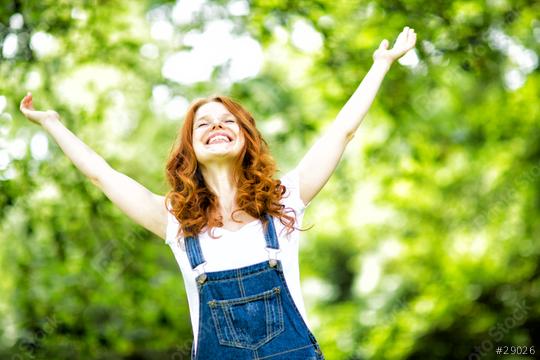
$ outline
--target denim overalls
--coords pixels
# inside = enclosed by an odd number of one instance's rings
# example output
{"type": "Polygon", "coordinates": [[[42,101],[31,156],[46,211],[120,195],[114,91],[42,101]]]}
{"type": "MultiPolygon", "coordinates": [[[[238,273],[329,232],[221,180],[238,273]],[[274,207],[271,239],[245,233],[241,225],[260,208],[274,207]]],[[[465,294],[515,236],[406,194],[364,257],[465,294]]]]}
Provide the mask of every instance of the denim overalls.
{"type": "Polygon", "coordinates": [[[199,267],[204,267],[205,262],[197,235],[185,238],[187,255],[192,268],[198,272],[196,280],[199,293],[199,326],[196,355],[194,343],[191,352],[191,360],[266,360],[320,360],[324,358],[317,341],[307,326],[294,302],[285,280],[281,262],[275,255],[280,250],[272,216],[265,214],[268,224],[265,234],[266,248],[269,254],[269,260],[236,269],[208,272],[200,271],[199,267]]]}

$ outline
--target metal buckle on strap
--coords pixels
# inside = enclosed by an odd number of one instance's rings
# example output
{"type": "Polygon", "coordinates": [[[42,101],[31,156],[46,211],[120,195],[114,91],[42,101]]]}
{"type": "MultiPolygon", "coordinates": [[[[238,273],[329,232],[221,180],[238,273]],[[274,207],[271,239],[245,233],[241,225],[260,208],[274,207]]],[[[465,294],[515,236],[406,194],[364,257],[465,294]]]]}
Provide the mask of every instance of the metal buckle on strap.
{"type": "Polygon", "coordinates": [[[278,253],[282,250],[280,249],[276,249],[267,247],[265,248],[269,255],[269,263],[271,267],[275,267],[277,264],[277,253],[278,253]]]}
{"type": "Polygon", "coordinates": [[[204,267],[206,265],[206,261],[194,268],[194,269],[197,273],[196,280],[199,284],[203,284],[206,281],[207,277],[204,267]]]}

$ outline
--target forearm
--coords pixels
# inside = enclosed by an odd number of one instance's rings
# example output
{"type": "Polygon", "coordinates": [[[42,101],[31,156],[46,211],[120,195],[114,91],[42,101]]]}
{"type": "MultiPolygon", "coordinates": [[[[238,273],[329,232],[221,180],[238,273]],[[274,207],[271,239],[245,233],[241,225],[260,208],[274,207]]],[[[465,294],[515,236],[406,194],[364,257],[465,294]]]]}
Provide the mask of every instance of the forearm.
{"type": "Polygon", "coordinates": [[[351,139],[368,111],[377,93],[386,74],[390,68],[390,64],[383,61],[375,61],[366,75],[358,87],[340,111],[332,125],[338,130],[344,132],[351,139]]]}
{"type": "Polygon", "coordinates": [[[42,123],[42,127],[51,135],[66,155],[81,172],[94,182],[98,180],[100,176],[110,169],[110,168],[106,161],[89,147],[66,127],[62,123],[59,119],[54,118],[52,119],[48,119],[42,123]]]}

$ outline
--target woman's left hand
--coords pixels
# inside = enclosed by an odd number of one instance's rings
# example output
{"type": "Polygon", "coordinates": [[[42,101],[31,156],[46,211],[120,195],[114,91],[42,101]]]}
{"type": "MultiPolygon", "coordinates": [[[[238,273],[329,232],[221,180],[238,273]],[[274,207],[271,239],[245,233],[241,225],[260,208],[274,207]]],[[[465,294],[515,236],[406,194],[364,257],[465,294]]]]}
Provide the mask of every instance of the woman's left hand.
{"type": "Polygon", "coordinates": [[[403,31],[399,34],[392,48],[388,49],[389,44],[387,39],[384,39],[381,43],[378,49],[374,52],[373,57],[373,61],[382,61],[387,62],[389,66],[396,60],[398,59],[415,46],[416,40],[416,34],[412,28],[405,26],[403,31]]]}

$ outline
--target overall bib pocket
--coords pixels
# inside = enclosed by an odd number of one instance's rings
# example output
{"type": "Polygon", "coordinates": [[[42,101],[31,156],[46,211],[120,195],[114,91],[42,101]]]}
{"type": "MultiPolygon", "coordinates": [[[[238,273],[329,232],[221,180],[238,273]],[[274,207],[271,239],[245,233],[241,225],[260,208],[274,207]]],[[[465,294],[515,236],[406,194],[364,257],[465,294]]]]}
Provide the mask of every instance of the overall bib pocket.
{"type": "Polygon", "coordinates": [[[210,308],[217,336],[220,344],[223,345],[254,350],[258,348],[275,337],[280,333],[284,331],[284,325],[280,286],[257,294],[238,298],[222,300],[212,300],[207,303],[210,308]]]}

